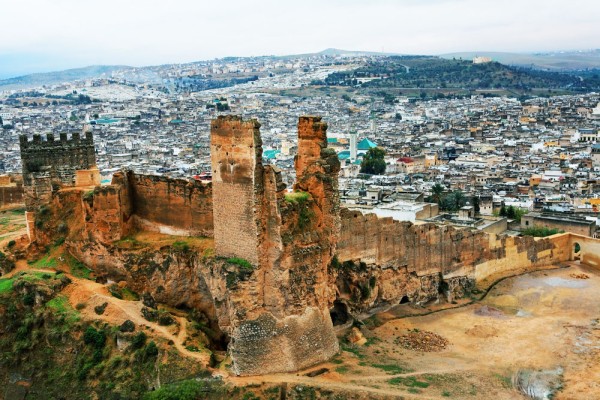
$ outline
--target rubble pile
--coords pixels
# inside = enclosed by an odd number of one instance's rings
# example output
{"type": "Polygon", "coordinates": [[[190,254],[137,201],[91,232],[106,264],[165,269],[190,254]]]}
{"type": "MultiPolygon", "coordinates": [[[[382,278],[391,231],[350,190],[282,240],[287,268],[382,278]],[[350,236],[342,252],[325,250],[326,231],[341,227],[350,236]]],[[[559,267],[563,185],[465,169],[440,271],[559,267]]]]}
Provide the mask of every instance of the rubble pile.
{"type": "Polygon", "coordinates": [[[410,330],[407,334],[397,337],[393,342],[406,349],[423,352],[436,352],[445,349],[449,343],[446,339],[439,335],[429,331],[423,331],[416,329],[410,330]]]}

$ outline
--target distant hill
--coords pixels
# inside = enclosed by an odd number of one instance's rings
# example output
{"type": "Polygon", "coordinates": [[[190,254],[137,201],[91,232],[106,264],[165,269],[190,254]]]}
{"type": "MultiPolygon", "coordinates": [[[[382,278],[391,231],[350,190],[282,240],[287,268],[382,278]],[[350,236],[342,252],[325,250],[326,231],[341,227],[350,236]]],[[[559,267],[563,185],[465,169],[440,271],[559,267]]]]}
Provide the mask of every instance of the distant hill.
{"type": "Polygon", "coordinates": [[[128,66],[123,66],[111,65],[105,66],[101,65],[99,66],[91,66],[54,72],[42,73],[38,73],[0,80],[0,90],[23,89],[38,87],[44,85],[50,85],[90,78],[100,77],[104,75],[108,76],[114,71],[133,68],[128,66]]]}
{"type": "Polygon", "coordinates": [[[452,53],[440,55],[440,57],[447,59],[456,59],[471,60],[477,56],[484,56],[489,57],[493,60],[506,65],[525,66],[544,70],[565,71],[600,68],[600,49],[593,49],[595,50],[539,53],[523,53],[489,52],[484,51],[476,52],[464,52],[452,53]]]}
{"type": "Polygon", "coordinates": [[[333,73],[323,80],[313,82],[314,85],[359,87],[388,89],[393,88],[418,90],[423,89],[434,89],[460,91],[486,90],[493,91],[506,90],[525,95],[535,89],[553,89],[571,92],[587,92],[600,89],[600,81],[598,74],[586,76],[574,74],[551,72],[528,68],[522,68],[504,65],[497,62],[475,64],[471,61],[425,56],[393,56],[372,61],[355,70],[333,73]]]}
{"type": "Polygon", "coordinates": [[[327,48],[327,49],[314,53],[307,53],[290,55],[280,56],[275,57],[278,58],[286,59],[295,58],[304,58],[314,56],[346,56],[350,57],[365,56],[386,56],[401,55],[398,53],[390,53],[367,51],[359,51],[345,50],[333,48],[327,48]]]}

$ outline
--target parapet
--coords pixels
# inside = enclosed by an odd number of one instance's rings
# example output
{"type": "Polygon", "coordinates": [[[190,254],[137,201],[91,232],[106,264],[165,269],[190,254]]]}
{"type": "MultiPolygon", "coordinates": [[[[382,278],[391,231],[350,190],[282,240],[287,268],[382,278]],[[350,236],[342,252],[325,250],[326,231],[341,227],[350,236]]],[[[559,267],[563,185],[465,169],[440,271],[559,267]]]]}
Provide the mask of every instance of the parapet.
{"type": "Polygon", "coordinates": [[[29,140],[28,135],[24,134],[19,136],[20,147],[22,152],[32,148],[37,150],[47,148],[54,148],[57,146],[86,146],[93,145],[93,133],[90,131],[86,131],[82,139],[80,132],[74,132],[69,140],[67,133],[60,133],[59,140],[56,140],[54,134],[50,133],[46,134],[44,141],[41,134],[35,134],[32,136],[32,140],[29,140]]]}

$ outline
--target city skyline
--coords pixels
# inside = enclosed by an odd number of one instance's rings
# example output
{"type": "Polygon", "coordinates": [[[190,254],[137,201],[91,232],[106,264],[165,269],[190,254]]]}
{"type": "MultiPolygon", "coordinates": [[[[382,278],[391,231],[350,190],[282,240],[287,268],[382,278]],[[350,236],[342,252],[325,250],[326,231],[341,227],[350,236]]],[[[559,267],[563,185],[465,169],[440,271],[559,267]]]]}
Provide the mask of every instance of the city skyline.
{"type": "Polygon", "coordinates": [[[409,54],[440,54],[463,51],[538,52],[600,48],[600,28],[596,22],[600,14],[600,4],[588,0],[562,1],[533,1],[521,4],[514,0],[492,4],[469,0],[400,1],[380,0],[364,4],[359,1],[329,1],[325,4],[313,0],[297,4],[282,4],[272,1],[231,1],[225,6],[207,2],[174,1],[167,7],[156,1],[130,1],[125,4],[112,0],[97,2],[28,0],[11,2],[3,7],[8,17],[0,27],[0,35],[11,40],[0,41],[0,78],[100,64],[141,66],[171,63],[183,63],[229,56],[281,55],[317,52],[327,48],[409,54]]]}

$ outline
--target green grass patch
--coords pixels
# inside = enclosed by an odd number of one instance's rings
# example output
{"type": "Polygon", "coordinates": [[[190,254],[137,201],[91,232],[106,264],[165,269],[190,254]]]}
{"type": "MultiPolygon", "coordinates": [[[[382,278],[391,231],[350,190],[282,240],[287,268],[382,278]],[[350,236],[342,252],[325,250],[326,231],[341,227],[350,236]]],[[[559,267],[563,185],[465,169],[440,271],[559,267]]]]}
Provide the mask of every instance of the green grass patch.
{"type": "Polygon", "coordinates": [[[341,349],[344,351],[349,352],[355,355],[360,359],[362,359],[366,357],[365,355],[361,353],[359,349],[356,347],[354,347],[345,343],[341,343],[341,349]]]}
{"type": "Polygon", "coordinates": [[[72,323],[79,321],[79,313],[71,307],[66,296],[59,295],[50,300],[46,303],[46,307],[53,310],[55,313],[64,315],[67,322],[72,323]]]}
{"type": "Polygon", "coordinates": [[[0,294],[6,293],[11,291],[13,286],[14,278],[10,278],[8,279],[0,279],[0,294]]]}
{"type": "Polygon", "coordinates": [[[68,266],[69,264],[70,273],[77,278],[90,279],[92,271],[86,265],[69,254],[66,254],[65,256],[68,266]]]}
{"type": "Polygon", "coordinates": [[[387,382],[392,385],[401,385],[406,386],[412,388],[425,388],[429,387],[430,383],[428,382],[418,380],[415,376],[408,377],[396,377],[388,380],[387,382]]]}
{"type": "Polygon", "coordinates": [[[36,268],[45,269],[52,269],[56,268],[58,264],[56,259],[47,255],[42,258],[34,263],[32,267],[36,268]]]}
{"type": "Polygon", "coordinates": [[[297,204],[303,203],[307,201],[311,195],[307,192],[299,191],[295,192],[287,193],[284,196],[286,201],[290,203],[297,204]]]}
{"type": "Polygon", "coordinates": [[[164,385],[155,391],[145,393],[142,400],[193,400],[211,397],[212,396],[216,397],[224,393],[224,389],[222,383],[218,382],[211,382],[191,380],[186,380],[180,382],[164,385]]]}
{"type": "Polygon", "coordinates": [[[533,226],[522,231],[522,234],[526,236],[543,237],[545,237],[553,235],[558,233],[562,233],[565,232],[556,228],[552,228],[533,226]]]}
{"type": "Polygon", "coordinates": [[[404,368],[400,366],[393,364],[372,364],[371,366],[375,368],[380,369],[391,375],[402,374],[410,372],[412,372],[412,370],[407,368],[404,368]]]}
{"type": "Polygon", "coordinates": [[[172,248],[176,251],[181,252],[185,252],[189,251],[190,248],[188,243],[183,241],[176,241],[172,244],[172,248]]]}
{"type": "Polygon", "coordinates": [[[349,367],[347,366],[340,366],[335,369],[335,370],[337,373],[344,374],[348,372],[349,371],[349,367]]]}
{"type": "Polygon", "coordinates": [[[229,258],[226,260],[228,263],[237,265],[246,270],[251,271],[253,270],[253,267],[251,263],[244,259],[235,257],[233,258],[229,258]]]}
{"type": "Polygon", "coordinates": [[[122,300],[134,301],[138,301],[140,299],[139,295],[135,292],[125,287],[121,289],[122,300]]]}
{"type": "Polygon", "coordinates": [[[49,274],[44,272],[33,271],[29,271],[27,272],[21,272],[19,276],[19,278],[28,282],[33,282],[41,280],[46,280],[53,276],[49,274]]]}
{"type": "Polygon", "coordinates": [[[497,379],[501,382],[503,387],[508,388],[512,388],[512,378],[511,376],[507,376],[496,373],[497,374],[494,374],[497,379]]]}
{"type": "Polygon", "coordinates": [[[67,312],[67,311],[70,306],[66,297],[62,296],[58,296],[46,302],[46,306],[53,309],[58,312],[64,313],[67,312]]]}

